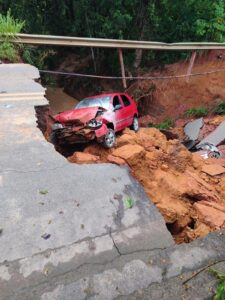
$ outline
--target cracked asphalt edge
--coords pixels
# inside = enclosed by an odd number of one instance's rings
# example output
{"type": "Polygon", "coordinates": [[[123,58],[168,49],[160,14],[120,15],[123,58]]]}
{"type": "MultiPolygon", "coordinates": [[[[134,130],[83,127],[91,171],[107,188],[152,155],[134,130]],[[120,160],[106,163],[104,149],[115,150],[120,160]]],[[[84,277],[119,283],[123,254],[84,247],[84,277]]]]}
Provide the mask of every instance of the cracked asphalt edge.
{"type": "MultiPolygon", "coordinates": [[[[56,259],[42,265],[42,271],[26,274],[26,265],[30,267],[31,262],[26,259],[16,261],[2,264],[0,268],[8,268],[9,275],[12,269],[17,271],[10,280],[4,280],[1,285],[1,299],[30,299],[29,297],[36,299],[75,299],[104,299],[114,299],[122,297],[138,296],[142,290],[142,292],[148,291],[152,285],[159,284],[166,286],[166,282],[181,275],[195,271],[212,263],[225,259],[224,243],[225,241],[225,231],[210,233],[207,237],[199,239],[189,244],[176,245],[165,249],[141,250],[123,254],[118,253],[112,240],[109,235],[104,237],[107,241],[109,247],[109,238],[113,251],[110,256],[103,251],[96,253],[105,244],[103,240],[95,242],[96,248],[92,250],[95,251],[95,257],[90,260],[85,256],[83,251],[79,256],[79,260],[84,255],[82,263],[77,264],[77,255],[66,262],[60,262],[57,269],[53,267],[56,259]]],[[[48,250],[42,254],[42,259],[35,262],[39,263],[46,258],[46,263],[49,256],[48,250]]],[[[85,240],[86,246],[79,244],[80,250],[84,251],[85,247],[89,247],[89,242],[85,240]]],[[[61,255],[68,256],[64,248],[61,255]]]]}

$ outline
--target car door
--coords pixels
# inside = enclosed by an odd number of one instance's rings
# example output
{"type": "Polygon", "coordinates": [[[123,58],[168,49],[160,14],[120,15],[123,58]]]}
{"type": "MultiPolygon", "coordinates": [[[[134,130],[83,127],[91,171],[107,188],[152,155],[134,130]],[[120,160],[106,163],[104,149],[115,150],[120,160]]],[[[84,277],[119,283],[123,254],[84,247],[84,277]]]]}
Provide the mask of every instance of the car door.
{"type": "Polygon", "coordinates": [[[125,128],[131,125],[133,121],[133,110],[130,99],[125,95],[121,93],[120,98],[123,104],[123,124],[123,128],[125,128]]]}
{"type": "Polygon", "coordinates": [[[115,131],[119,131],[124,128],[124,120],[125,116],[124,113],[124,109],[123,104],[118,94],[113,97],[113,101],[112,103],[114,112],[115,124],[115,131]]]}

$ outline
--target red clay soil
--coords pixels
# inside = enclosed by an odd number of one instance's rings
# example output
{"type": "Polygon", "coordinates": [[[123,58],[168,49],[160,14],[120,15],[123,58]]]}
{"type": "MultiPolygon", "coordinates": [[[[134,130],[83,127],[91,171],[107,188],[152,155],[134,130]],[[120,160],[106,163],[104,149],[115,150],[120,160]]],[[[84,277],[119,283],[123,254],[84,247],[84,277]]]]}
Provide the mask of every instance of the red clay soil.
{"type": "Polygon", "coordinates": [[[104,149],[99,145],[95,144],[89,146],[82,152],[76,152],[67,159],[73,163],[99,163],[108,162],[120,165],[125,164],[129,166],[131,172],[143,186],[146,192],[161,212],[169,229],[173,235],[177,243],[189,242],[214,230],[221,228],[225,228],[225,173],[217,176],[211,176],[203,171],[212,164],[214,168],[225,166],[225,159],[214,159],[204,160],[197,154],[192,154],[181,144],[179,140],[167,140],[165,136],[158,130],[154,128],[141,128],[139,132],[135,133],[127,128],[119,138],[118,136],[116,148],[110,150],[104,149]]]}
{"type": "MultiPolygon", "coordinates": [[[[138,91],[149,96],[139,99],[140,110],[142,115],[150,115],[156,118],[157,121],[160,122],[169,117],[175,120],[181,118],[184,112],[189,108],[201,106],[205,106],[211,109],[222,99],[225,100],[225,90],[224,86],[225,78],[225,71],[202,76],[191,77],[188,83],[185,78],[164,80],[156,80],[152,81],[146,80],[136,82],[128,88],[127,92],[134,96],[138,91]]],[[[212,51],[207,54],[197,57],[192,72],[193,74],[211,71],[213,70],[225,68],[225,51],[212,51]]],[[[185,61],[165,66],[164,71],[157,71],[141,75],[145,76],[170,76],[186,74],[187,72],[189,62],[185,61]]]]}

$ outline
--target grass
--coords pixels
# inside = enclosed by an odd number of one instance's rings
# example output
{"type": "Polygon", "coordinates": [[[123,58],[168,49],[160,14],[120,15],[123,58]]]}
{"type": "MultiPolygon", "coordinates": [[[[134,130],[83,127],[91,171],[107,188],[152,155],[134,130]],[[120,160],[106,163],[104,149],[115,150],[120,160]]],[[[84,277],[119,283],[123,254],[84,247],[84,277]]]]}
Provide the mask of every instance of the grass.
{"type": "Polygon", "coordinates": [[[15,45],[11,42],[16,39],[16,34],[20,32],[25,24],[25,22],[15,19],[11,16],[11,11],[9,10],[6,15],[4,15],[0,14],[0,38],[2,42],[0,44],[0,59],[3,60],[8,60],[12,62],[13,62],[17,61],[19,57],[18,52],[18,46],[15,45]]]}
{"type": "Polygon", "coordinates": [[[207,108],[202,106],[203,107],[197,107],[188,109],[185,113],[186,116],[189,117],[202,117],[207,116],[209,111],[208,110],[207,108]]]}
{"type": "Polygon", "coordinates": [[[217,288],[217,292],[213,299],[216,300],[224,300],[225,298],[225,271],[219,271],[215,269],[211,269],[213,268],[209,269],[209,271],[215,275],[219,281],[217,288]]]}
{"type": "Polygon", "coordinates": [[[9,10],[6,15],[7,16],[0,14],[0,37],[5,41],[11,40],[16,38],[16,34],[20,32],[22,32],[21,31],[25,24],[25,23],[26,22],[15,19],[11,16],[11,11],[9,10]]]}
{"type": "Polygon", "coordinates": [[[148,127],[152,127],[156,128],[160,130],[164,130],[162,129],[166,130],[172,127],[174,123],[174,121],[170,118],[166,118],[164,121],[158,124],[154,124],[150,123],[148,126],[148,127]]]}
{"type": "Polygon", "coordinates": [[[218,104],[217,105],[214,110],[214,113],[220,115],[221,115],[225,114],[225,101],[222,101],[218,104]]]}
{"type": "Polygon", "coordinates": [[[134,202],[132,198],[130,197],[129,197],[125,200],[126,206],[126,207],[130,209],[134,206],[134,202]]]}

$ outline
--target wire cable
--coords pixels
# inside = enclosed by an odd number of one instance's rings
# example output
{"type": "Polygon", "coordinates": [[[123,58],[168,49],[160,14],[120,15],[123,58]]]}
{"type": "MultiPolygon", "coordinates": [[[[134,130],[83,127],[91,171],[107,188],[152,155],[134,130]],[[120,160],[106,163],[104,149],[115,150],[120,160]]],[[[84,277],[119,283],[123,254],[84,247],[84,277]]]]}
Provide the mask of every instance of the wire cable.
{"type": "Polygon", "coordinates": [[[213,70],[209,71],[196,73],[188,74],[175,75],[167,76],[156,76],[158,77],[150,76],[145,76],[147,77],[139,76],[134,77],[128,76],[123,77],[117,76],[106,76],[96,75],[86,74],[76,73],[57,71],[43,70],[39,70],[40,73],[56,75],[68,76],[72,76],[90,78],[103,79],[120,80],[124,79],[131,80],[166,80],[180,78],[192,77],[199,76],[203,76],[221,72],[225,72],[225,67],[221,69],[213,70]]]}

